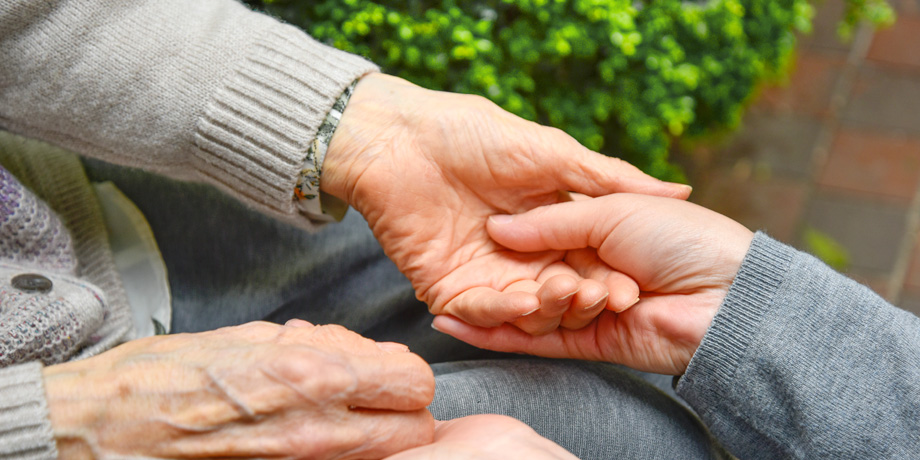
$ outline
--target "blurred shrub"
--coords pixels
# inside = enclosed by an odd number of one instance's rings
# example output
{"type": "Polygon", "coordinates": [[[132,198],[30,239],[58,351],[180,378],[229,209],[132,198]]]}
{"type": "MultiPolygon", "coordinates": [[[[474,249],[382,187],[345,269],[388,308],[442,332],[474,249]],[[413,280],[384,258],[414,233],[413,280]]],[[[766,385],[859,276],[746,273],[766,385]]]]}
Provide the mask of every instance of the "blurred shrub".
{"type": "Polygon", "coordinates": [[[836,270],[841,271],[846,271],[849,266],[850,256],[848,250],[833,238],[825,233],[811,227],[804,229],[803,240],[806,250],[814,255],[836,270]]]}
{"type": "MultiPolygon", "coordinates": [[[[809,31],[813,10],[808,0],[472,0],[248,0],[249,4],[299,26],[318,39],[375,61],[387,72],[433,89],[480,94],[522,117],[561,128],[592,149],[623,158],[659,178],[681,180],[680,170],[666,161],[670,143],[677,136],[699,136],[733,128],[739,123],[745,103],[761,81],[779,76],[787,67],[795,45],[795,31],[809,31]]],[[[883,24],[894,16],[884,0],[844,0],[848,7],[840,32],[845,34],[862,18],[883,24]]]]}

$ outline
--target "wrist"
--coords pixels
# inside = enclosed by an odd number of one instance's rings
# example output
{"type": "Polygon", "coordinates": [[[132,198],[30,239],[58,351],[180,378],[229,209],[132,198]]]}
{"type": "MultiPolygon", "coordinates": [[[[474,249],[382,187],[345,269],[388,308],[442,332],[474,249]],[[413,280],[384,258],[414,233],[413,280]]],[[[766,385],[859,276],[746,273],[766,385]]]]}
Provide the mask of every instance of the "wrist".
{"type": "Polygon", "coordinates": [[[393,140],[385,132],[399,124],[397,92],[401,89],[415,86],[402,79],[380,73],[372,73],[360,78],[342,115],[337,128],[330,141],[323,165],[323,173],[320,183],[320,191],[336,197],[357,208],[356,188],[359,180],[378,157],[391,149],[393,140]]]}
{"type": "Polygon", "coordinates": [[[96,405],[102,400],[102,404],[109,402],[104,398],[97,397],[91,394],[96,386],[80,380],[80,376],[84,373],[79,367],[79,361],[45,368],[43,374],[48,407],[53,433],[57,446],[59,458],[66,459],[91,459],[95,457],[86,433],[96,422],[95,417],[104,409],[96,405]]]}

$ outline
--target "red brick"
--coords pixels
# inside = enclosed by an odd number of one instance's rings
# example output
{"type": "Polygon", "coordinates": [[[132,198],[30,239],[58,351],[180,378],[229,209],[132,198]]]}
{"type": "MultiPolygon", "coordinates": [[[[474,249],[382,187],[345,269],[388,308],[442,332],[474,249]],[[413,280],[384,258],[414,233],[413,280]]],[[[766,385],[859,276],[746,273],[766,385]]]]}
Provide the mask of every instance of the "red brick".
{"type": "Polygon", "coordinates": [[[917,115],[917,107],[920,107],[920,75],[916,72],[907,70],[902,66],[882,65],[867,61],[859,70],[848,102],[839,115],[842,120],[863,126],[896,130],[903,130],[916,135],[920,135],[920,119],[917,115]]]}
{"type": "Polygon", "coordinates": [[[863,131],[844,127],[837,132],[826,162],[817,182],[825,186],[879,195],[906,201],[912,199],[920,182],[920,137],[869,131],[863,131]]]}
{"type": "Polygon", "coordinates": [[[879,62],[914,67],[918,72],[920,78],[920,14],[911,14],[902,12],[893,26],[876,32],[867,58],[879,62]]]}

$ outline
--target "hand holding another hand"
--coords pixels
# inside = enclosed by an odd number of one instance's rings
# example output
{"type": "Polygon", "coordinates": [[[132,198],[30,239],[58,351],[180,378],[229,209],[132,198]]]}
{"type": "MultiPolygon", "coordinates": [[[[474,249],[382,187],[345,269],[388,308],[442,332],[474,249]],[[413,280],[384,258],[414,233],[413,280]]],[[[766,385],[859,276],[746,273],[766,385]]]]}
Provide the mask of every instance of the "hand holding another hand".
{"type": "Polygon", "coordinates": [[[614,362],[645,371],[678,375],[683,373],[727,293],[753,238],[752,232],[724,216],[685,201],[642,195],[617,194],[603,197],[548,206],[514,216],[497,216],[488,222],[488,233],[499,243],[510,249],[524,251],[568,250],[565,262],[589,277],[591,268],[602,262],[635,280],[642,292],[640,303],[620,313],[605,310],[588,327],[578,330],[559,329],[547,335],[533,337],[507,325],[490,329],[471,326],[455,318],[439,317],[433,322],[437,329],[476,346],[499,351],[524,352],[541,356],[614,362]]]}
{"type": "Polygon", "coordinates": [[[686,198],[690,187],[665,183],[644,174],[627,163],[592,152],[561,131],[518,118],[480,97],[431,91],[380,73],[362,77],[333,137],[324,164],[322,190],[343,199],[363,214],[389,257],[412,282],[418,298],[428,303],[433,314],[451,314],[472,324],[489,327],[511,322],[532,334],[544,333],[562,327],[581,328],[606,308],[621,310],[634,302],[639,291],[632,280],[600,263],[594,272],[598,279],[585,279],[564,260],[565,252],[551,249],[525,254],[498,245],[486,234],[485,223],[490,215],[521,212],[543,205],[567,201],[569,191],[595,196],[618,192],[632,192],[686,198]]]}
{"type": "Polygon", "coordinates": [[[327,458],[379,458],[432,441],[435,421],[426,409],[434,394],[434,379],[428,364],[399,344],[374,342],[338,326],[316,326],[294,319],[285,326],[257,322],[203,333],[152,337],[130,342],[92,358],[45,368],[44,373],[53,430],[62,458],[142,457],[147,458],[254,457],[327,458]]]}

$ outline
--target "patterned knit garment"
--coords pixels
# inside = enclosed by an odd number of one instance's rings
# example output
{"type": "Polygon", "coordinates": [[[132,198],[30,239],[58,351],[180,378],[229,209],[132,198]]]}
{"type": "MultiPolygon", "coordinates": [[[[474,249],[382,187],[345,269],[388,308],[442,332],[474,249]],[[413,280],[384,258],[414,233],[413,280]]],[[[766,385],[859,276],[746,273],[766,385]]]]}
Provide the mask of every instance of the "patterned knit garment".
{"type": "Polygon", "coordinates": [[[0,259],[16,265],[52,270],[60,273],[75,274],[77,263],[70,234],[51,209],[27,189],[10,173],[0,166],[0,259]]]}
{"type": "Polygon", "coordinates": [[[57,272],[63,275],[74,275],[77,265],[70,234],[54,212],[5,169],[0,166],[0,278],[0,366],[38,360],[47,365],[63,362],[74,356],[102,324],[104,313],[100,303],[92,291],[61,280],[55,283],[55,290],[47,294],[26,292],[11,286],[11,278],[33,269],[37,272],[57,272]],[[65,294],[77,290],[83,295],[65,294]]]}

